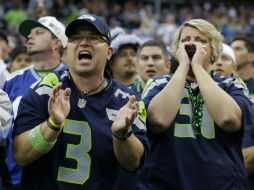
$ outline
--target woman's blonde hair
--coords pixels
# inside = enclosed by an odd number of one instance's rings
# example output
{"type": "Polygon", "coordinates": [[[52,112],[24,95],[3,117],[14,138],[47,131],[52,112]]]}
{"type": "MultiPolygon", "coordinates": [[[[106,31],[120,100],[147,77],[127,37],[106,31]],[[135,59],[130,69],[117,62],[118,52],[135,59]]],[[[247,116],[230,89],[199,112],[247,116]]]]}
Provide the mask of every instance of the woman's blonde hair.
{"type": "Polygon", "coordinates": [[[211,44],[212,52],[211,62],[213,63],[218,60],[219,57],[221,53],[222,47],[223,35],[222,37],[221,33],[215,28],[216,27],[207,21],[202,19],[193,19],[183,23],[183,24],[176,32],[173,40],[172,47],[175,52],[178,49],[180,38],[183,28],[187,26],[195,28],[201,33],[206,36],[209,40],[211,44]]]}

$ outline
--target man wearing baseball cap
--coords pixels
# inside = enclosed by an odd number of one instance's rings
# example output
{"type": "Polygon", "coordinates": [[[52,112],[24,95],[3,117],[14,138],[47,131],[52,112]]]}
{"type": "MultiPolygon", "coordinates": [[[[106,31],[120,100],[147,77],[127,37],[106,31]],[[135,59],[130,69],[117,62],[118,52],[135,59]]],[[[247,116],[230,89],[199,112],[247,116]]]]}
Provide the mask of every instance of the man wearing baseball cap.
{"type": "Polygon", "coordinates": [[[89,25],[93,27],[97,30],[97,34],[98,32],[104,40],[109,44],[111,43],[111,37],[109,29],[106,23],[102,18],[97,16],[98,15],[90,14],[86,14],[79,17],[75,20],[73,21],[67,26],[66,31],[65,33],[68,38],[76,31],[73,30],[80,26],[81,25],[89,25]]]}
{"type": "Polygon", "coordinates": [[[106,23],[102,18],[92,14],[85,14],[73,21],[67,26],[65,33],[69,39],[62,59],[69,67],[69,71],[50,73],[44,77],[42,81],[34,85],[21,100],[13,131],[14,141],[14,153],[16,161],[23,167],[22,184],[22,189],[37,190],[55,189],[62,190],[74,189],[79,190],[113,190],[118,182],[117,178],[120,169],[124,168],[130,171],[135,171],[143,163],[148,151],[148,143],[145,124],[146,115],[143,102],[137,102],[132,90],[104,75],[105,66],[112,54],[109,29],[106,23]]]}
{"type": "Polygon", "coordinates": [[[42,17],[37,20],[26,20],[21,23],[19,27],[19,30],[20,34],[27,38],[29,38],[29,35],[34,28],[38,27],[42,27],[50,31],[61,43],[63,47],[65,47],[67,43],[67,38],[65,34],[65,26],[59,21],[54,17],[50,16],[44,16],[46,17],[42,17]]]}
{"type": "MultiPolygon", "coordinates": [[[[48,16],[39,18],[38,20],[26,20],[21,23],[19,27],[19,33],[27,39],[27,52],[31,57],[33,62],[32,66],[15,72],[9,77],[6,82],[3,89],[8,94],[13,105],[14,119],[16,116],[17,112],[21,98],[24,96],[32,84],[41,79],[48,73],[52,71],[62,71],[66,70],[66,66],[61,63],[61,59],[63,50],[67,43],[67,38],[65,35],[65,26],[54,17],[48,16]]],[[[20,186],[21,168],[16,164],[13,158],[12,141],[12,133],[10,133],[10,138],[9,149],[7,155],[8,166],[11,174],[12,182],[16,188],[20,186]]]]}
{"type": "Polygon", "coordinates": [[[134,81],[137,77],[137,59],[136,55],[138,48],[141,44],[141,40],[135,35],[133,34],[129,34],[121,33],[113,40],[111,45],[113,49],[113,54],[110,60],[109,65],[110,70],[113,78],[114,79],[122,83],[127,86],[128,86],[132,85],[134,81]]]}

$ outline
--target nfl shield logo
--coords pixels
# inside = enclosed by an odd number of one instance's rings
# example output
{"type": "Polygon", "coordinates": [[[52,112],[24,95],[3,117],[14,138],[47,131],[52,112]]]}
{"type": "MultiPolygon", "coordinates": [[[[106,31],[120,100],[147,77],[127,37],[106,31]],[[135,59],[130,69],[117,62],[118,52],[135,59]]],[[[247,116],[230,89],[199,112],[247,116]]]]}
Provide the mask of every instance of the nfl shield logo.
{"type": "Polygon", "coordinates": [[[79,99],[78,102],[78,104],[77,104],[79,108],[85,108],[86,104],[86,100],[82,99],[79,99]]]}

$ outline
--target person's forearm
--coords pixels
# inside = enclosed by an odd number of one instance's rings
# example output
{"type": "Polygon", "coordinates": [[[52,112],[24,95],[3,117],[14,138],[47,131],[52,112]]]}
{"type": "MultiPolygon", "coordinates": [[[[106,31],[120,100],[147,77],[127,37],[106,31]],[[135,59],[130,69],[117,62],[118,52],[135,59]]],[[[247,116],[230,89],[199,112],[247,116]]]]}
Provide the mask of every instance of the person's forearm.
{"type": "Polygon", "coordinates": [[[186,81],[186,77],[188,70],[189,69],[187,65],[180,65],[177,70],[168,83],[151,101],[148,107],[148,122],[150,125],[150,130],[155,133],[162,133],[168,128],[175,117],[179,109],[183,95],[185,82],[186,81]]]}
{"type": "Polygon", "coordinates": [[[140,166],[142,158],[144,154],[144,148],[141,142],[136,138],[134,134],[132,134],[128,139],[124,140],[120,140],[113,137],[113,146],[115,155],[120,164],[126,169],[130,171],[134,171],[135,170],[140,166]]]}
{"type": "Polygon", "coordinates": [[[241,110],[237,103],[235,102],[233,98],[218,86],[209,75],[203,68],[201,65],[196,65],[193,70],[199,86],[202,95],[206,106],[207,106],[209,112],[216,123],[219,127],[226,131],[231,132],[237,131],[240,130],[241,126],[241,119],[242,115],[241,110]]]}
{"type": "Polygon", "coordinates": [[[39,126],[38,127],[36,131],[35,128],[30,130],[15,137],[14,140],[13,145],[14,157],[16,161],[20,166],[24,166],[32,162],[48,152],[54,145],[54,143],[59,135],[61,131],[55,131],[48,127],[47,123],[45,121],[44,123],[39,126]]]}
{"type": "Polygon", "coordinates": [[[248,173],[249,174],[250,174],[254,173],[254,146],[250,146],[252,147],[244,148],[242,150],[244,159],[245,167],[248,173]]]}

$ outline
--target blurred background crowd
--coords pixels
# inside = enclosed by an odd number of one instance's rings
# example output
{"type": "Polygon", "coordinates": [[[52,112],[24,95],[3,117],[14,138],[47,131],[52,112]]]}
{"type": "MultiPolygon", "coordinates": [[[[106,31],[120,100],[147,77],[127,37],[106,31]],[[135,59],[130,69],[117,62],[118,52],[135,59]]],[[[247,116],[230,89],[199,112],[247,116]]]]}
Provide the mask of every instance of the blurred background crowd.
{"type": "Polygon", "coordinates": [[[17,28],[22,21],[28,18],[35,19],[45,15],[49,15],[54,16],[66,24],[78,16],[85,13],[93,13],[104,17],[111,28],[121,26],[129,32],[138,35],[143,41],[153,38],[160,39],[167,45],[171,44],[172,35],[176,28],[186,20],[194,18],[202,18],[214,24],[221,32],[224,36],[226,42],[230,42],[234,36],[239,34],[246,35],[250,37],[254,37],[254,3],[250,1],[216,1],[206,0],[202,1],[194,0],[158,0],[154,1],[150,0],[140,0],[142,1],[130,0],[126,1],[120,0],[47,0],[0,0],[0,29],[7,33],[12,47],[23,43],[21,37],[18,33],[17,28]]]}

